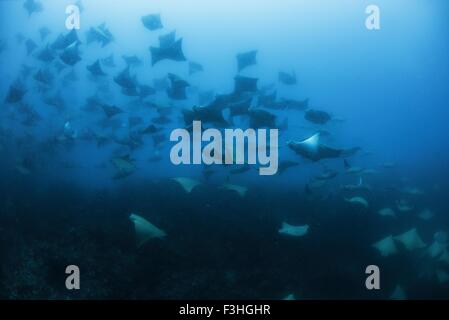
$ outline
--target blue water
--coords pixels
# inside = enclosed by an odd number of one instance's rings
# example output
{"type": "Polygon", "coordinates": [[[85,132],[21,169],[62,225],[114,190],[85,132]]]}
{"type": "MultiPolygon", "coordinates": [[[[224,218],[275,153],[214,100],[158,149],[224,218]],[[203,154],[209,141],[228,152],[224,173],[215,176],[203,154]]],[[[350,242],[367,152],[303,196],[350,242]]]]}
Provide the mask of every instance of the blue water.
{"type": "Polygon", "coordinates": [[[281,299],[290,294],[300,299],[350,298],[387,299],[399,285],[408,298],[449,298],[449,267],[443,258],[445,251],[429,254],[438,232],[448,233],[449,145],[447,138],[449,94],[449,31],[448,4],[443,0],[308,1],[304,0],[187,1],[175,0],[115,2],[103,0],[83,0],[78,34],[81,61],[70,67],[57,57],[51,62],[39,61],[36,54],[62,34],[67,34],[65,9],[72,1],[44,0],[42,11],[28,14],[21,1],[0,1],[0,240],[0,298],[258,298],[281,299]],[[213,91],[214,95],[232,93],[237,69],[236,54],[257,50],[257,63],[242,70],[239,75],[257,78],[259,89],[273,84],[278,99],[309,100],[309,108],[327,111],[333,119],[321,126],[304,119],[304,111],[267,109],[253,101],[254,107],[276,114],[278,124],[287,119],[289,128],[280,131],[279,160],[297,161],[298,165],[274,176],[260,176],[255,168],[241,174],[230,174],[237,166],[213,166],[214,174],[206,180],[202,165],[173,165],[170,160],[170,130],[185,127],[181,111],[199,104],[199,92],[213,91]],[[114,79],[127,65],[121,55],[136,55],[143,63],[130,69],[139,84],[153,86],[153,80],[173,73],[190,83],[186,100],[173,100],[163,90],[142,99],[124,95],[114,79]],[[319,130],[331,132],[322,138],[325,144],[340,148],[361,147],[360,151],[347,159],[350,165],[366,169],[355,174],[346,173],[342,157],[314,162],[297,155],[286,145],[289,140],[301,141],[319,130]],[[152,122],[157,113],[148,103],[171,108],[168,124],[156,124],[164,133],[161,146],[155,146],[150,135],[144,135],[137,148],[118,143],[152,122]],[[158,46],[158,37],[174,30],[183,41],[183,51],[187,61],[164,60],[152,66],[149,46],[158,46]],[[397,253],[384,258],[371,244],[391,234],[395,236],[415,228],[426,246],[409,250],[396,239],[397,253]],[[128,217],[136,212],[168,233],[164,239],[153,239],[136,248],[134,228],[128,217]],[[70,264],[80,265],[83,282],[81,290],[69,291],[64,288],[64,268],[70,264]],[[86,32],[104,22],[115,40],[103,47],[97,42],[87,44],[86,32]],[[96,95],[102,104],[114,105],[125,111],[107,121],[100,107],[93,112],[84,110],[88,98],[96,95]],[[381,290],[365,289],[365,268],[374,263],[381,269],[381,290]],[[116,180],[113,158],[130,155],[134,169],[130,175],[116,180]],[[85,67],[113,54],[116,67],[101,66],[107,75],[95,80],[85,67]],[[367,30],[365,8],[371,4],[379,5],[381,30],[367,30]],[[278,232],[283,222],[311,227],[304,237],[285,236],[278,232]],[[27,92],[19,102],[9,103],[6,96],[18,78],[27,92]],[[159,13],[164,28],[152,31],[145,28],[140,17],[159,13]],[[174,181],[173,177],[188,177],[202,183],[188,194],[174,181]],[[39,85],[34,76],[39,69],[50,70],[55,80],[48,86],[39,85]],[[288,86],[278,80],[278,71],[296,72],[297,84],[288,86]],[[316,187],[317,177],[328,168],[338,172],[337,176],[316,187]],[[244,197],[221,187],[228,182],[249,189],[244,197]],[[66,106],[59,110],[47,102],[58,93],[66,106]],[[204,71],[189,75],[188,61],[202,64],[204,71]],[[394,209],[397,217],[382,217],[377,211],[388,206],[394,209]],[[408,212],[399,212],[397,201],[403,199],[413,207],[408,212]],[[348,192],[343,186],[357,184],[361,179],[367,188],[348,192]],[[103,145],[86,133],[103,133],[108,141],[103,145]],[[368,202],[367,208],[346,201],[359,196],[368,202]],[[143,124],[131,127],[128,117],[141,117],[143,124]],[[45,26],[52,32],[42,41],[38,30],[45,26]],[[63,131],[66,123],[78,134],[71,138],[63,131]],[[418,217],[426,208],[435,214],[428,220],[418,217]],[[27,55],[26,40],[33,40],[37,47],[27,55]],[[21,71],[24,65],[34,68],[27,77],[21,71]],[[65,79],[72,71],[78,79],[72,81],[65,79]],[[148,161],[158,152],[159,161],[148,161]]]}

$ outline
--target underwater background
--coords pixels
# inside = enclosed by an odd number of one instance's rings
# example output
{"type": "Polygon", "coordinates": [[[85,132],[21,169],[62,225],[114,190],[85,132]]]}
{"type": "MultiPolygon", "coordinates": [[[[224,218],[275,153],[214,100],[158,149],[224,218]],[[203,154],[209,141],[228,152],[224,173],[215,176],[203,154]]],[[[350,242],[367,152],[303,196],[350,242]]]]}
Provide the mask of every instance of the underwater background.
{"type": "Polygon", "coordinates": [[[122,1],[2,0],[0,10],[0,299],[445,299],[449,298],[449,147],[448,134],[449,112],[449,4],[443,0],[363,0],[321,1],[275,0],[215,1],[198,0],[122,1]],[[200,118],[212,127],[229,128],[279,128],[279,172],[272,176],[260,176],[255,165],[173,165],[170,160],[170,132],[200,118]],[[300,142],[318,133],[322,144],[338,148],[358,148],[357,153],[313,160],[291,148],[291,142],[300,142]],[[65,289],[65,267],[77,264],[81,273],[81,290],[65,289]],[[366,266],[378,265],[381,275],[380,290],[366,290],[366,266]],[[66,30],[66,6],[76,4],[80,10],[80,29],[66,30]],[[366,29],[367,6],[374,4],[380,8],[380,30],[366,29]],[[199,112],[198,106],[211,109],[210,114],[199,112]],[[144,219],[137,223],[132,214],[144,219]]]}

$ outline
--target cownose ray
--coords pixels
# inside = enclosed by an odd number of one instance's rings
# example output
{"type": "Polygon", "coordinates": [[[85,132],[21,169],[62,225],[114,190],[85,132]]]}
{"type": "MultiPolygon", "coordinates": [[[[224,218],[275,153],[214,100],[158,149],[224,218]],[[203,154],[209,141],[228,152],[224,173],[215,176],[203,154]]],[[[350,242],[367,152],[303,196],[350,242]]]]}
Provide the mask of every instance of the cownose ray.
{"type": "Polygon", "coordinates": [[[11,85],[5,98],[5,102],[8,103],[12,103],[10,104],[16,103],[22,100],[27,91],[22,82],[23,81],[18,80],[11,85]]]}
{"type": "Polygon", "coordinates": [[[26,0],[23,4],[23,8],[27,11],[29,16],[30,16],[34,13],[37,13],[43,11],[43,7],[41,3],[35,0],[26,0]]]}
{"type": "Polygon", "coordinates": [[[293,70],[291,73],[283,72],[285,71],[280,71],[278,74],[278,76],[279,82],[285,85],[295,85],[297,82],[296,74],[293,70]]]}
{"type": "Polygon", "coordinates": [[[31,54],[37,47],[37,44],[31,39],[27,39],[29,40],[26,40],[25,44],[27,51],[27,55],[31,54]]]}
{"type": "Polygon", "coordinates": [[[331,115],[325,111],[312,109],[309,109],[305,112],[304,117],[305,119],[310,122],[321,125],[325,124],[331,120],[331,115]]]}
{"type": "Polygon", "coordinates": [[[70,46],[71,45],[75,43],[79,45],[81,42],[78,37],[78,35],[76,29],[72,29],[72,30],[65,34],[59,34],[59,35],[56,39],[51,45],[51,49],[56,50],[64,50],[70,46]]]}
{"type": "Polygon", "coordinates": [[[277,231],[281,234],[290,236],[299,237],[305,236],[308,232],[309,228],[309,225],[303,225],[297,226],[291,225],[285,222],[283,222],[281,228],[277,231]]]}
{"type": "Polygon", "coordinates": [[[172,178],[170,179],[178,183],[183,189],[186,193],[190,193],[194,188],[201,184],[199,181],[190,178],[184,177],[179,177],[175,178],[172,178]]]}
{"type": "Polygon", "coordinates": [[[282,103],[277,102],[277,91],[275,90],[271,92],[265,92],[264,93],[262,89],[260,91],[259,89],[258,101],[258,105],[262,106],[266,108],[275,109],[285,109],[285,105],[281,104],[282,103]]]}
{"type": "Polygon", "coordinates": [[[239,75],[234,78],[234,95],[238,95],[246,93],[253,93],[257,92],[257,86],[258,80],[259,79],[250,77],[242,76],[239,75]]]}
{"type": "Polygon", "coordinates": [[[143,62],[142,61],[137,55],[122,55],[122,59],[124,60],[127,65],[127,66],[136,67],[142,65],[143,62]]]}
{"type": "Polygon", "coordinates": [[[170,47],[176,40],[176,31],[171,31],[171,32],[161,35],[158,37],[159,43],[159,47],[162,48],[170,47]]]}
{"type": "Polygon", "coordinates": [[[265,110],[259,109],[252,109],[248,111],[250,127],[255,129],[264,128],[276,128],[276,115],[273,114],[265,110]]]}
{"type": "Polygon", "coordinates": [[[236,56],[238,66],[238,70],[239,72],[245,68],[249,66],[254,65],[257,63],[256,58],[257,54],[257,50],[252,50],[250,51],[238,54],[236,56]]]}
{"type": "Polygon", "coordinates": [[[446,263],[448,266],[449,264],[449,253],[446,248],[441,255],[440,254],[439,261],[446,263]]]}
{"type": "Polygon", "coordinates": [[[79,46],[78,42],[74,42],[66,48],[64,50],[59,56],[62,61],[66,64],[72,66],[81,61],[81,58],[78,47],[79,46]]]}
{"type": "Polygon", "coordinates": [[[448,233],[444,231],[438,231],[434,233],[434,240],[435,240],[441,243],[448,244],[449,238],[448,233]]]}
{"type": "Polygon", "coordinates": [[[55,58],[55,54],[53,50],[53,48],[52,50],[48,44],[47,45],[38,52],[37,52],[36,56],[38,60],[45,62],[50,62],[54,60],[55,58]]]}
{"type": "Polygon", "coordinates": [[[382,256],[385,257],[396,254],[397,252],[398,251],[392,235],[390,235],[374,243],[372,246],[377,249],[382,256]]]}
{"type": "Polygon", "coordinates": [[[250,106],[251,108],[252,98],[250,97],[241,100],[233,103],[229,105],[230,116],[231,118],[236,116],[247,115],[249,112],[250,106]]]}
{"type": "Polygon", "coordinates": [[[406,294],[404,290],[400,285],[396,285],[396,286],[393,292],[390,296],[389,298],[392,300],[405,300],[407,299],[406,294]]]}
{"type": "Polygon", "coordinates": [[[151,54],[152,64],[153,66],[160,61],[165,60],[181,61],[185,61],[186,59],[184,55],[182,47],[182,43],[183,39],[181,38],[172,43],[172,44],[165,47],[155,47],[151,46],[149,49],[151,54]]]}
{"type": "Polygon", "coordinates": [[[194,120],[200,121],[203,123],[211,123],[215,125],[220,127],[229,125],[223,116],[222,110],[209,106],[193,106],[192,109],[183,109],[182,112],[184,121],[187,126],[190,126],[194,120]]]}
{"type": "Polygon", "coordinates": [[[315,175],[315,179],[320,180],[328,180],[332,179],[338,175],[338,172],[334,170],[330,169],[325,169],[322,173],[316,176],[315,175]]]}
{"type": "Polygon", "coordinates": [[[380,216],[384,216],[388,217],[388,216],[392,217],[396,217],[396,214],[393,209],[389,208],[390,207],[386,207],[381,209],[377,212],[380,216]]]}
{"type": "Polygon", "coordinates": [[[137,80],[135,75],[131,76],[130,72],[130,68],[128,65],[126,68],[121,71],[118,75],[113,78],[114,82],[120,86],[120,87],[128,89],[135,89],[137,85],[137,80]]]}
{"type": "Polygon", "coordinates": [[[86,66],[87,69],[92,75],[97,76],[103,76],[107,74],[103,71],[103,70],[101,66],[100,61],[98,58],[93,64],[86,66]]]}
{"type": "Polygon", "coordinates": [[[427,208],[423,210],[418,214],[418,216],[419,218],[426,221],[431,219],[435,216],[434,215],[433,211],[427,208]]]}
{"type": "Polygon", "coordinates": [[[360,174],[364,172],[364,168],[357,166],[351,166],[346,158],[345,160],[344,158],[344,162],[345,172],[348,174],[360,174]]]}
{"type": "Polygon", "coordinates": [[[114,37],[104,22],[97,27],[91,27],[86,33],[87,44],[92,44],[90,43],[96,42],[100,43],[103,48],[114,40],[114,37]]]}
{"type": "Polygon", "coordinates": [[[288,169],[299,165],[299,163],[295,161],[287,160],[281,160],[279,164],[278,171],[279,174],[281,174],[287,170],[288,169]]]}
{"type": "Polygon", "coordinates": [[[345,201],[355,205],[360,205],[366,208],[370,207],[369,206],[368,202],[365,198],[358,196],[355,197],[349,198],[350,199],[346,198],[345,197],[345,201]]]}
{"type": "Polygon", "coordinates": [[[41,84],[48,86],[50,86],[52,83],[54,79],[54,76],[49,69],[40,69],[34,74],[33,79],[35,80],[41,84]]]}
{"type": "Polygon", "coordinates": [[[309,100],[307,97],[305,100],[301,100],[287,99],[284,98],[278,103],[283,106],[285,109],[302,111],[306,110],[309,106],[309,100]]]}
{"type": "Polygon", "coordinates": [[[133,222],[134,226],[136,239],[136,243],[137,247],[141,247],[144,244],[151,239],[158,238],[164,238],[167,234],[163,231],[144,218],[136,214],[132,214],[128,218],[133,222]]]}
{"type": "Polygon", "coordinates": [[[447,244],[446,243],[442,243],[436,240],[428,247],[427,251],[429,255],[431,258],[435,258],[439,256],[443,253],[447,246],[447,244]]]}
{"type": "Polygon", "coordinates": [[[442,231],[438,231],[436,232],[435,232],[433,237],[434,239],[433,243],[428,247],[427,251],[430,256],[430,257],[435,258],[439,256],[445,252],[449,244],[448,241],[448,236],[446,232],[442,231]]]}
{"type": "Polygon", "coordinates": [[[192,75],[196,73],[201,72],[204,70],[203,66],[201,64],[191,61],[189,63],[189,75],[192,75]]]}
{"type": "Polygon", "coordinates": [[[107,118],[111,118],[116,115],[124,112],[123,110],[113,105],[107,105],[105,104],[101,106],[107,118]]]}
{"type": "Polygon", "coordinates": [[[424,195],[425,191],[417,187],[407,186],[402,189],[401,192],[405,194],[417,196],[422,195],[424,195]]]}
{"type": "Polygon", "coordinates": [[[294,294],[289,294],[282,299],[288,301],[296,300],[296,298],[294,294]]]}
{"type": "Polygon", "coordinates": [[[229,190],[236,192],[240,197],[245,197],[246,194],[248,190],[248,188],[243,186],[232,184],[225,184],[220,187],[227,190],[229,190]]]}
{"type": "Polygon", "coordinates": [[[445,271],[441,269],[437,269],[435,273],[436,273],[437,279],[440,284],[445,284],[443,283],[449,282],[449,274],[445,271]]]}
{"type": "Polygon", "coordinates": [[[44,26],[39,29],[39,33],[41,41],[45,39],[51,32],[51,30],[47,27],[44,26]]]}
{"type": "Polygon", "coordinates": [[[136,167],[133,160],[131,159],[129,155],[125,155],[127,156],[117,157],[112,159],[112,162],[117,171],[116,176],[115,174],[114,178],[117,179],[123,178],[128,176],[134,172],[136,167]]]}
{"type": "Polygon", "coordinates": [[[348,149],[338,149],[330,147],[320,143],[320,133],[316,133],[308,138],[304,140],[300,141],[288,141],[286,145],[296,153],[310,160],[314,161],[318,161],[322,159],[331,158],[337,158],[343,156],[347,156],[355,154],[360,148],[356,147],[348,149]]]}
{"type": "Polygon", "coordinates": [[[396,202],[397,209],[401,212],[409,212],[413,210],[414,208],[414,206],[410,205],[408,201],[404,199],[400,199],[400,200],[396,202]]]}
{"type": "Polygon", "coordinates": [[[178,100],[183,100],[187,98],[186,92],[186,88],[190,86],[188,82],[176,75],[169,72],[168,77],[168,78],[170,82],[170,86],[167,90],[167,94],[171,99],[178,100]]]}
{"type": "Polygon", "coordinates": [[[114,54],[111,54],[105,58],[101,59],[101,62],[107,67],[108,67],[112,68],[116,66],[114,60],[114,54]]]}
{"type": "Polygon", "coordinates": [[[416,249],[421,249],[425,247],[426,245],[421,238],[418,233],[415,227],[401,234],[394,237],[395,240],[403,244],[405,248],[409,251],[412,251],[416,249]]]}
{"type": "Polygon", "coordinates": [[[141,17],[141,21],[144,27],[149,30],[152,31],[157,30],[163,28],[163,26],[161,20],[160,14],[149,14],[141,17]]]}

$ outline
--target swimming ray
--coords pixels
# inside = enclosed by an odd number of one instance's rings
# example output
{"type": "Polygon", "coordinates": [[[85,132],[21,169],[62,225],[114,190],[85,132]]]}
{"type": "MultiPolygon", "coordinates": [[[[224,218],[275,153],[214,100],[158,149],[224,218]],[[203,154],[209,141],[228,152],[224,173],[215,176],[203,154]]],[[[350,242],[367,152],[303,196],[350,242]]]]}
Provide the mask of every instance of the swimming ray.
{"type": "Polygon", "coordinates": [[[102,47],[104,47],[113,41],[114,41],[114,37],[107,27],[105,23],[101,23],[98,27],[91,27],[86,33],[87,44],[91,44],[92,42],[96,42],[100,43],[102,47]]]}
{"type": "Polygon", "coordinates": [[[247,67],[253,65],[255,65],[257,61],[256,60],[257,50],[251,50],[253,51],[244,52],[246,53],[237,54],[236,59],[237,59],[238,69],[239,72],[246,68],[247,67]]]}
{"type": "Polygon", "coordinates": [[[331,118],[330,114],[324,111],[318,110],[310,109],[305,112],[304,118],[309,121],[313,123],[322,125],[327,123],[327,122],[331,120],[331,118]]]}
{"type": "Polygon", "coordinates": [[[198,181],[190,178],[182,177],[178,177],[176,178],[172,178],[170,179],[176,182],[183,188],[185,192],[189,193],[196,187],[202,184],[198,181]]]}
{"type": "Polygon", "coordinates": [[[227,190],[235,191],[240,197],[245,197],[246,194],[248,190],[248,188],[243,186],[232,184],[225,184],[221,186],[221,187],[227,190]]]}
{"type": "Polygon", "coordinates": [[[43,41],[51,32],[51,30],[47,27],[44,26],[39,29],[39,33],[41,41],[43,41]]]}
{"type": "Polygon", "coordinates": [[[427,251],[428,253],[431,258],[435,258],[439,256],[443,253],[447,246],[447,244],[442,243],[436,240],[428,247],[427,251]]]}
{"type": "Polygon", "coordinates": [[[175,43],[176,39],[176,31],[173,31],[166,34],[161,35],[158,37],[159,43],[159,47],[161,48],[165,48],[169,47],[175,43]]]}
{"type": "Polygon", "coordinates": [[[379,209],[377,213],[381,216],[385,216],[396,217],[396,214],[393,209],[392,209],[388,207],[385,208],[379,209]]]}
{"type": "Polygon", "coordinates": [[[28,39],[25,43],[25,44],[27,51],[27,55],[31,54],[35,49],[37,46],[37,45],[32,39],[28,39]]]}
{"type": "Polygon", "coordinates": [[[315,133],[314,135],[304,140],[300,141],[288,141],[286,145],[296,153],[310,160],[314,161],[318,161],[324,159],[331,158],[335,158],[352,155],[356,153],[360,148],[356,147],[348,149],[338,149],[330,147],[320,143],[320,133],[315,133]]]}
{"type": "Polygon", "coordinates": [[[383,257],[385,257],[396,254],[397,252],[397,248],[395,244],[394,239],[392,235],[390,235],[386,237],[373,244],[372,246],[378,250],[383,257]]]}
{"type": "Polygon", "coordinates": [[[198,63],[190,61],[189,64],[189,75],[192,75],[199,72],[202,72],[204,69],[202,65],[198,63]]]}
{"type": "Polygon", "coordinates": [[[129,219],[133,222],[134,226],[137,247],[140,247],[148,241],[155,238],[162,238],[166,237],[166,233],[144,218],[136,214],[130,214],[129,219]]]}
{"type": "Polygon", "coordinates": [[[27,92],[27,89],[25,88],[23,83],[19,80],[18,80],[11,85],[5,98],[5,102],[8,103],[13,104],[21,101],[27,92]]]}
{"type": "Polygon", "coordinates": [[[440,284],[443,284],[449,282],[449,274],[445,271],[441,269],[437,269],[436,272],[437,279],[440,284]]]}
{"type": "Polygon", "coordinates": [[[151,14],[141,17],[141,21],[145,28],[146,28],[151,31],[154,31],[163,28],[163,26],[161,20],[160,14],[151,14]]]}
{"type": "Polygon", "coordinates": [[[278,230],[279,233],[285,235],[296,237],[300,237],[304,236],[308,233],[309,227],[309,225],[303,225],[297,226],[291,225],[283,221],[281,229],[278,230]]]}
{"type": "Polygon", "coordinates": [[[400,199],[400,200],[396,202],[397,209],[401,212],[409,212],[413,210],[414,208],[414,206],[410,205],[408,201],[404,199],[400,199]]]}
{"type": "Polygon", "coordinates": [[[285,85],[295,85],[297,82],[296,75],[294,71],[293,71],[290,73],[284,72],[282,71],[278,73],[278,77],[279,81],[280,82],[285,85]]]}
{"type": "Polygon", "coordinates": [[[399,285],[397,285],[394,290],[392,294],[391,294],[389,298],[392,300],[406,300],[406,294],[403,288],[399,285]]]}
{"type": "Polygon", "coordinates": [[[102,76],[106,75],[104,71],[103,71],[101,66],[100,61],[98,58],[93,64],[89,65],[86,67],[87,69],[92,75],[97,76],[102,76]]]}
{"type": "Polygon", "coordinates": [[[449,253],[446,248],[441,255],[440,254],[439,261],[440,261],[445,263],[449,265],[449,253]]]}
{"type": "Polygon", "coordinates": [[[422,210],[418,215],[419,218],[423,220],[427,221],[433,218],[434,216],[434,212],[429,209],[425,208],[427,209],[422,210]]]}
{"type": "Polygon", "coordinates": [[[104,104],[103,106],[102,104],[102,108],[104,112],[108,118],[111,118],[116,115],[124,112],[123,110],[113,105],[108,105],[104,104]]]}
{"type": "Polygon", "coordinates": [[[182,43],[183,39],[181,38],[174,42],[170,45],[165,47],[155,47],[151,46],[149,50],[150,50],[152,61],[153,67],[157,63],[163,60],[183,61],[187,60],[186,59],[183,52],[182,43]]]}
{"type": "Polygon", "coordinates": [[[29,16],[30,16],[34,13],[38,13],[43,11],[43,5],[39,2],[35,0],[26,0],[23,5],[23,8],[27,11],[29,16]]]}
{"type": "Polygon", "coordinates": [[[365,198],[358,196],[355,197],[349,198],[350,199],[345,198],[345,201],[351,203],[351,204],[360,205],[366,208],[370,207],[368,202],[365,198]]]}
{"type": "Polygon", "coordinates": [[[238,75],[234,79],[234,94],[238,95],[244,93],[253,93],[257,92],[257,85],[258,79],[256,78],[247,77],[238,75]]]}
{"type": "Polygon", "coordinates": [[[281,174],[287,170],[288,169],[299,165],[299,163],[295,161],[287,160],[281,160],[278,167],[278,173],[281,174]]]}
{"type": "Polygon", "coordinates": [[[168,77],[170,81],[170,86],[167,90],[167,94],[171,99],[176,100],[184,100],[187,98],[186,93],[186,88],[190,86],[190,84],[186,81],[180,78],[179,76],[170,73],[169,72],[168,77]]]}
{"type": "Polygon", "coordinates": [[[38,52],[37,52],[36,56],[38,60],[45,62],[50,62],[54,60],[55,59],[55,55],[53,50],[51,49],[49,45],[46,45],[45,47],[38,52]]]}
{"type": "Polygon", "coordinates": [[[62,61],[66,64],[72,66],[81,61],[81,58],[78,47],[78,43],[74,42],[63,51],[59,56],[62,61]]]}
{"type": "Polygon", "coordinates": [[[421,249],[425,247],[426,245],[422,240],[417,231],[416,228],[414,228],[401,234],[394,237],[395,240],[403,244],[406,249],[410,251],[412,251],[416,249],[421,249]]]}

